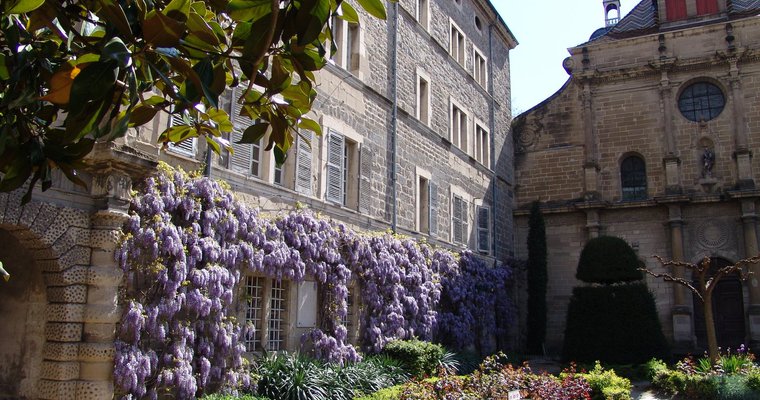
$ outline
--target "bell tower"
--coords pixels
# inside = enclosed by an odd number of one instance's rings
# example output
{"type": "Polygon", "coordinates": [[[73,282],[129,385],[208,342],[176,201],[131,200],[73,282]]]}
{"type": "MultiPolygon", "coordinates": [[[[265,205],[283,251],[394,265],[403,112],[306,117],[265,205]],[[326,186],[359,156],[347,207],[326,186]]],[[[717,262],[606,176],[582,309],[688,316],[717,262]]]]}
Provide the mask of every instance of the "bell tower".
{"type": "Polygon", "coordinates": [[[620,4],[620,0],[603,0],[604,11],[605,19],[605,26],[609,27],[615,25],[619,22],[621,17],[620,4]]]}

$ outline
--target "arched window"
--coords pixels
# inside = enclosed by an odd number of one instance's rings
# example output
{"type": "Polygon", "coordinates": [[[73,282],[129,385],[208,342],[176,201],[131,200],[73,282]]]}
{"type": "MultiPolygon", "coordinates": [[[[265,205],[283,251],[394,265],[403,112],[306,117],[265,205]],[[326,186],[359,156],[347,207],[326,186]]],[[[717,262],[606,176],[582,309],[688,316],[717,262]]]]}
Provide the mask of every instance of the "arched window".
{"type": "Polygon", "coordinates": [[[623,201],[638,200],[643,200],[647,198],[647,180],[645,163],[643,159],[637,156],[628,156],[621,162],[621,175],[622,197],[623,201]]]}

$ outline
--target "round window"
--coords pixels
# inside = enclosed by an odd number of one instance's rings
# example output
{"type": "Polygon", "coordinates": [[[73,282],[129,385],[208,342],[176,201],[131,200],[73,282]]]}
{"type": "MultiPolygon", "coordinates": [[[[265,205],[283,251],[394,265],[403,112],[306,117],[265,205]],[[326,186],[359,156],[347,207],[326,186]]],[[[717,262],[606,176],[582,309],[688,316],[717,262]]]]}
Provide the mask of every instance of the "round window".
{"type": "Polygon", "coordinates": [[[682,93],[679,98],[679,109],[683,116],[692,121],[699,122],[712,120],[717,117],[723,110],[725,105],[725,98],[721,89],[717,86],[711,83],[705,82],[700,82],[689,85],[682,93]]]}

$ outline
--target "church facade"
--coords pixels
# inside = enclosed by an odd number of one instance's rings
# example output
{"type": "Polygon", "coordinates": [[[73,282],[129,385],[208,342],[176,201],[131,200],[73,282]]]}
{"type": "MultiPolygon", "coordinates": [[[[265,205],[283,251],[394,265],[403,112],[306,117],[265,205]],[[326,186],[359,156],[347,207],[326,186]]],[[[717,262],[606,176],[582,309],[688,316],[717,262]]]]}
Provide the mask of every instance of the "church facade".
{"type": "MultiPolygon", "coordinates": [[[[571,77],[556,94],[514,119],[516,203],[515,208],[515,240],[518,256],[527,257],[528,212],[531,202],[540,201],[546,222],[549,273],[547,350],[555,355],[561,349],[567,307],[573,287],[581,283],[574,278],[580,253],[587,239],[603,235],[619,236],[631,244],[647,267],[657,272],[673,272],[688,280],[694,279],[686,270],[666,271],[652,256],[695,263],[707,256],[719,267],[758,254],[758,210],[760,165],[754,155],[760,144],[760,28],[760,2],[743,0],[642,0],[624,19],[619,19],[620,1],[603,1],[607,26],[594,32],[589,41],[572,48],[563,65],[571,77]]],[[[760,267],[751,265],[754,274],[745,282],[734,276],[726,277],[716,289],[718,339],[723,348],[760,343],[760,267]]],[[[661,323],[676,352],[704,348],[705,334],[699,303],[687,289],[648,276],[647,282],[655,297],[661,323]]]]}

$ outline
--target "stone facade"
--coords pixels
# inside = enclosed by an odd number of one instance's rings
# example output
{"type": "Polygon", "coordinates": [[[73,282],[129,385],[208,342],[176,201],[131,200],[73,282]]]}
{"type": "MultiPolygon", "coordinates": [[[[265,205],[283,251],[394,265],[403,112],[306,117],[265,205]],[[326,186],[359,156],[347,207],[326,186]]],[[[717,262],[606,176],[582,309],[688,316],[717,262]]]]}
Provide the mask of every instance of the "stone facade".
{"type": "MultiPolygon", "coordinates": [[[[515,231],[517,255],[525,257],[529,204],[540,200],[546,218],[550,276],[548,290],[549,328],[547,346],[553,353],[561,349],[567,306],[573,287],[579,284],[574,275],[581,249],[588,239],[600,235],[618,235],[629,242],[651,270],[664,271],[652,255],[695,263],[707,256],[728,264],[758,253],[756,209],[759,192],[754,188],[760,169],[751,152],[760,142],[759,72],[760,22],[752,5],[742,1],[717,1],[717,11],[706,11],[688,0],[685,15],[666,16],[670,1],[644,0],[620,23],[596,31],[589,42],[573,47],[564,65],[571,77],[556,94],[515,119],[513,126],[515,145],[516,196],[515,231]],[[713,103],[700,104],[694,88],[715,88],[713,103]],[[628,167],[642,160],[635,168],[643,179],[636,180],[628,167]]],[[[676,351],[691,351],[701,346],[702,336],[690,292],[650,277],[646,281],[654,293],[664,331],[673,342],[676,351]]],[[[719,310],[744,308],[738,321],[722,323],[724,346],[737,347],[741,342],[756,345],[760,334],[757,316],[760,299],[756,277],[746,283],[722,289],[728,303],[715,305],[719,310]],[[738,336],[729,334],[729,329],[740,329],[738,336]]]]}
{"type": "MultiPolygon", "coordinates": [[[[379,231],[390,229],[455,249],[470,248],[488,259],[505,261],[513,256],[511,200],[513,196],[512,141],[507,140],[510,121],[509,52],[517,43],[491,4],[483,0],[404,0],[389,8],[388,23],[361,14],[361,26],[337,22],[339,55],[317,76],[319,94],[311,117],[321,123],[324,136],[311,138],[311,143],[298,139],[282,169],[275,166],[272,154],[247,145],[236,145],[236,153],[212,157],[211,177],[226,180],[242,200],[272,215],[294,209],[297,202],[360,230],[379,231]],[[452,218],[455,200],[459,219],[452,218]],[[337,187],[335,177],[344,177],[337,187]]],[[[113,258],[127,212],[132,185],[151,173],[158,161],[196,171],[206,160],[205,144],[188,141],[163,152],[155,144],[158,136],[171,122],[165,114],[115,143],[96,147],[80,175],[88,184],[88,189],[77,188],[60,176],[53,188],[43,193],[35,191],[32,203],[20,206],[21,192],[0,194],[0,256],[12,277],[11,290],[0,292],[0,306],[15,310],[3,314],[9,322],[0,332],[18,342],[3,341],[0,353],[7,362],[0,370],[0,396],[48,399],[101,399],[113,397],[114,330],[121,316],[120,291],[124,290],[124,279],[113,258]]],[[[301,335],[315,325],[307,310],[296,309],[300,299],[314,300],[309,282],[300,286],[263,279],[244,281],[245,289],[260,294],[261,336],[255,350],[297,349],[301,335]],[[281,323],[277,328],[268,323],[276,311],[281,323]]],[[[224,103],[232,115],[237,114],[230,95],[224,103]]],[[[353,312],[351,326],[358,327],[358,314],[353,312]]],[[[245,315],[246,304],[240,303],[241,315],[245,315]]],[[[246,122],[235,121],[241,131],[246,122]]]]}

